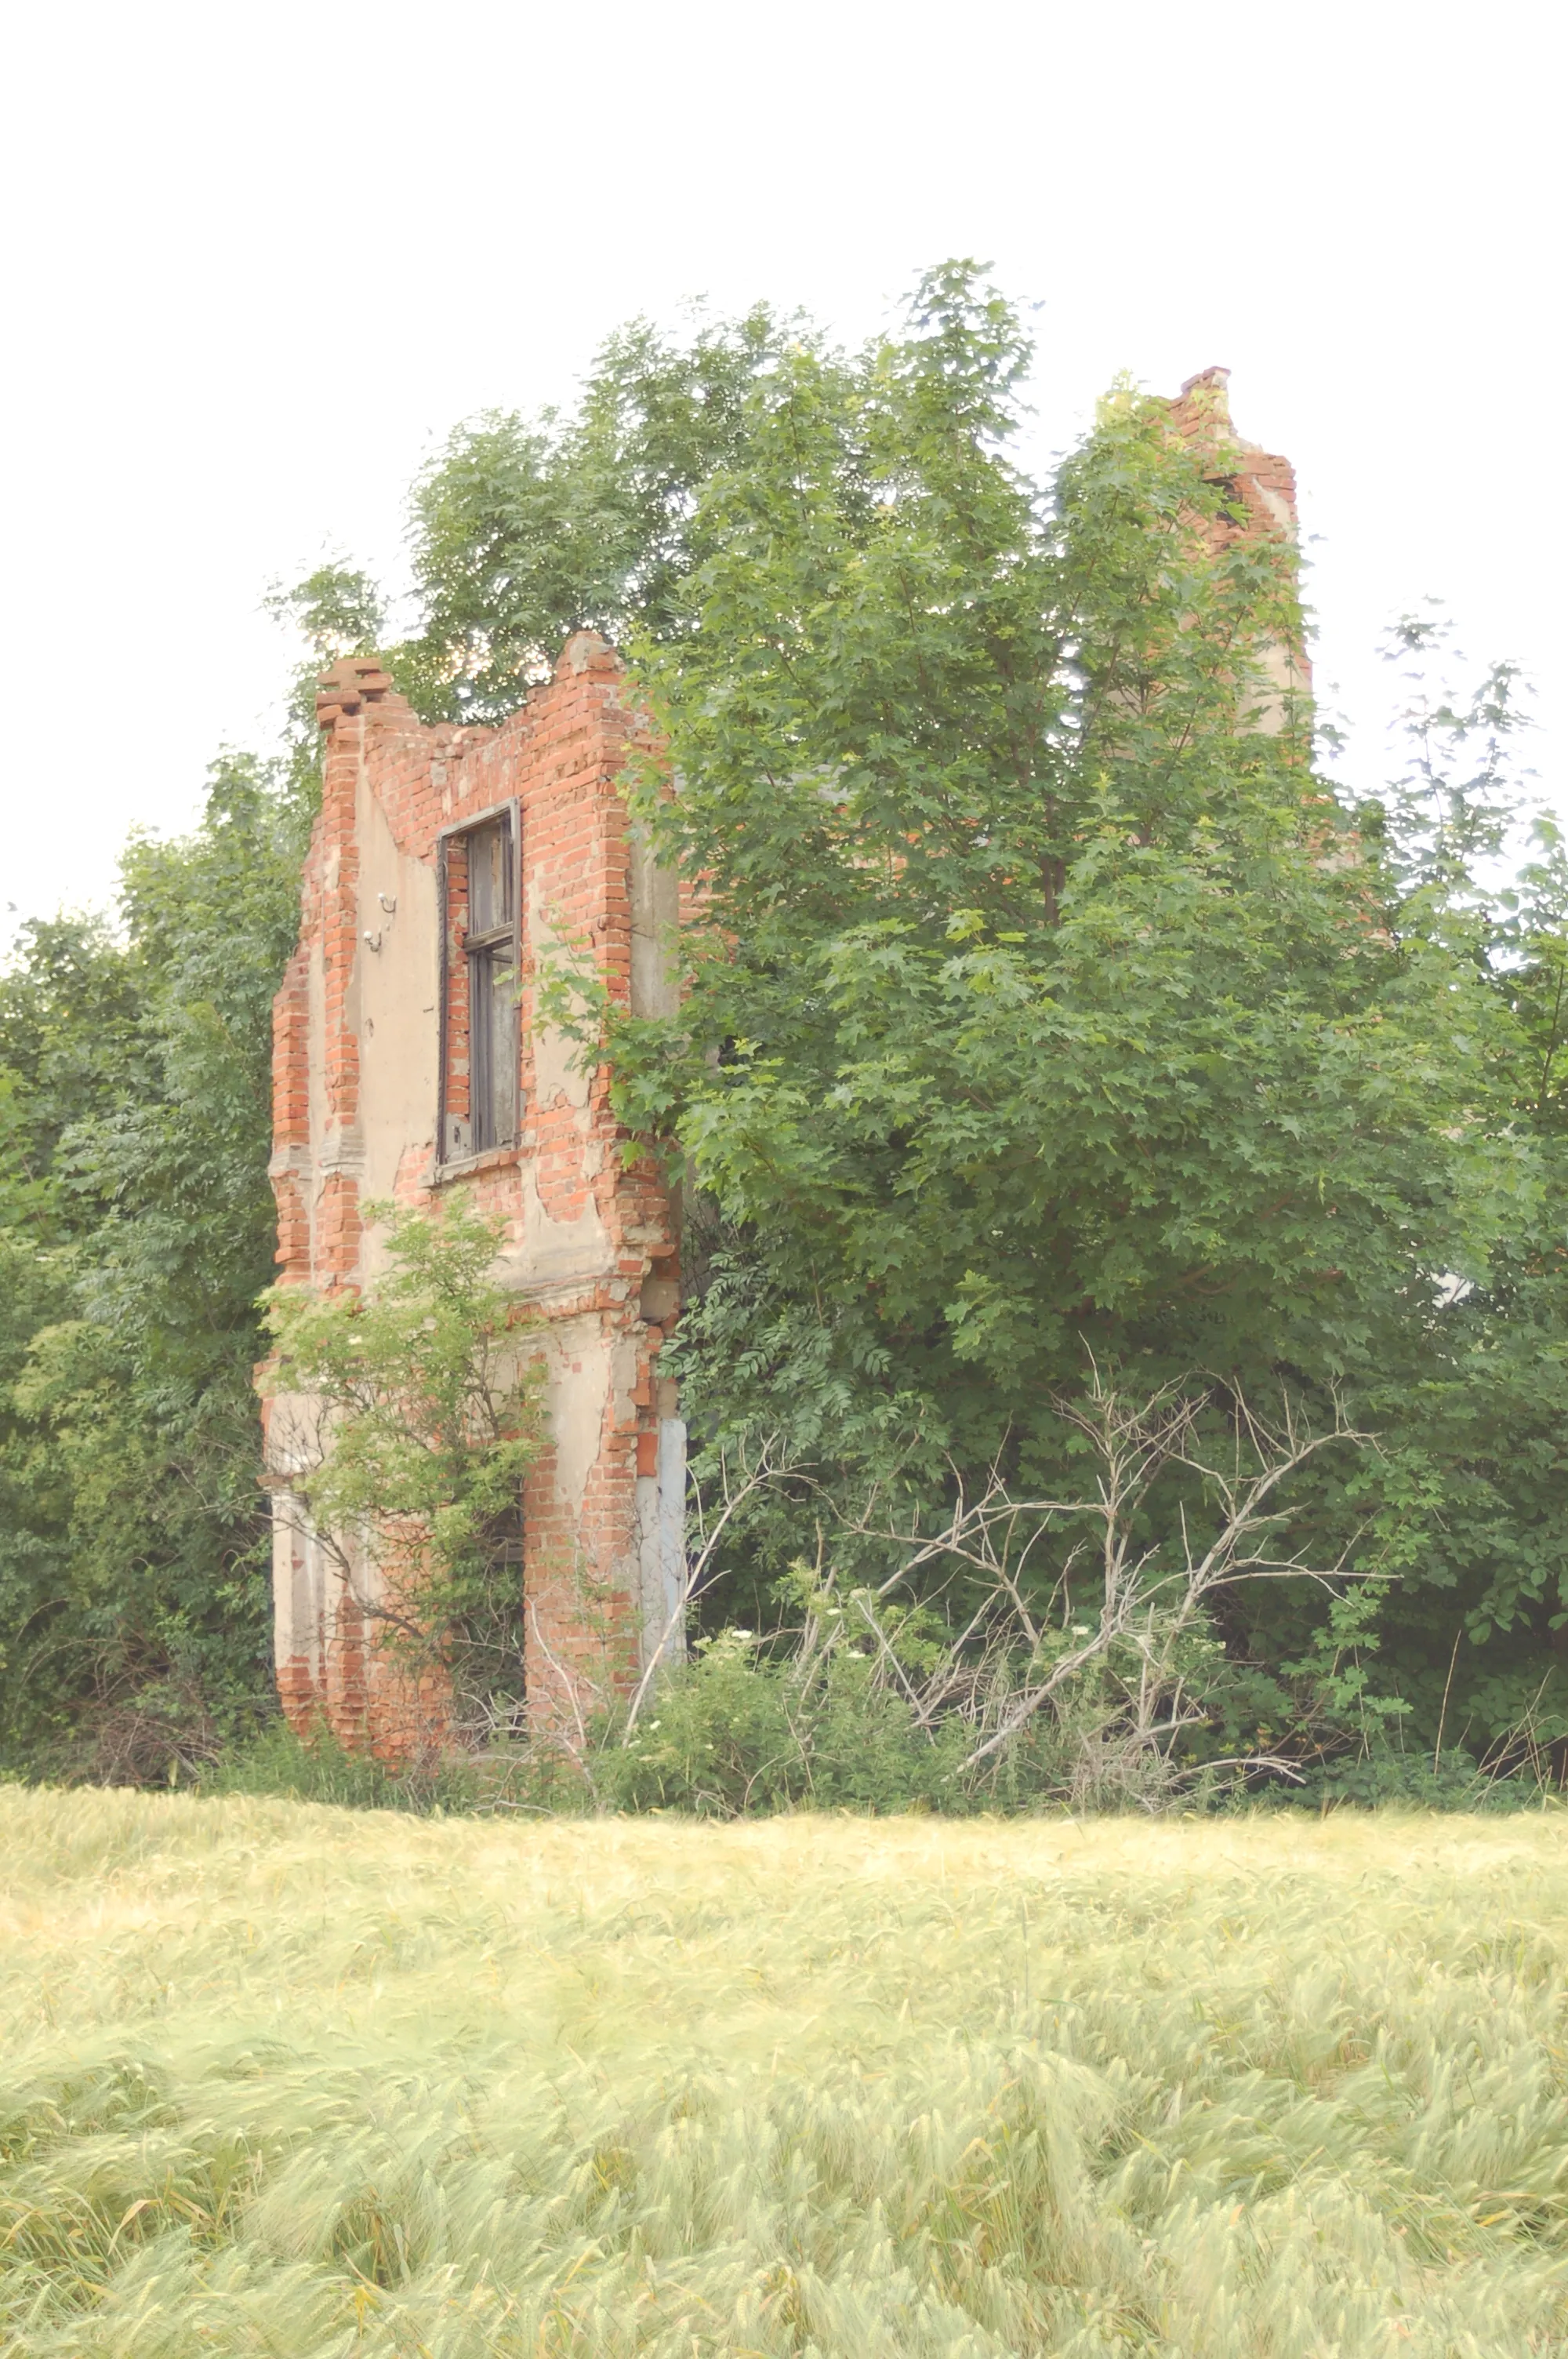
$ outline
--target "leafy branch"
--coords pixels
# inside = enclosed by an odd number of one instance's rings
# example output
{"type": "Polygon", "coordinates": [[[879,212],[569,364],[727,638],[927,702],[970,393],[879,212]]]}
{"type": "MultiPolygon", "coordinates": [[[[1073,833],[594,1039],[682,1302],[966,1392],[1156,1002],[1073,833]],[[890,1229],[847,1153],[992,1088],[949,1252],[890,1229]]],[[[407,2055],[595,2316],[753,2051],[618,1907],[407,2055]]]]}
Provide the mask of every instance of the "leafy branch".
{"type": "Polygon", "coordinates": [[[450,1669],[481,1624],[503,1629],[521,1617],[521,1570],[517,1559],[522,1478],[540,1448],[539,1366],[517,1299],[491,1275],[501,1232],[459,1201],[434,1215],[372,1203],[367,1218],[384,1223],[385,1270],[362,1292],[274,1286],[263,1299],[273,1350],[265,1382],[273,1401],[273,1481],[336,1562],[355,1606],[393,1631],[406,1647],[450,1669]]]}

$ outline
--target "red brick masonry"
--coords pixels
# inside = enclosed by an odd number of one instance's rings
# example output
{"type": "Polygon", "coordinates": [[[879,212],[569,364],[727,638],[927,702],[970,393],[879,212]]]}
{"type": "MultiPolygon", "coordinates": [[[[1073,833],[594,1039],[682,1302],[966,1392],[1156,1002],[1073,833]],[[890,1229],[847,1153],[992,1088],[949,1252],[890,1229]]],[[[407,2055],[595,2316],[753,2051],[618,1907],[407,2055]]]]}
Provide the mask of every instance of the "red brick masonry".
{"type": "MultiPolygon", "coordinates": [[[[457,1190],[506,1224],[500,1271],[543,1322],[550,1445],[524,1486],[524,1580],[530,1707],[558,1721],[594,1685],[630,1676],[669,1617],[685,1453],[671,1386],[657,1380],[657,1353],[678,1305],[678,1211],[654,1169],[626,1167],[602,1069],[585,1072],[560,1035],[533,1021],[536,959],[553,938],[587,945],[614,995],[658,1006],[675,915],[674,893],[637,844],[616,784],[637,725],[622,702],[618,659],[594,633],[579,633],[565,647],[553,680],[494,729],[423,725],[373,659],[343,659],[323,679],[318,706],[326,738],[322,806],[303,876],[300,938],[275,1006],[275,1180],[282,1283],[333,1289],[373,1277],[381,1245],[361,1208],[380,1198],[424,1205],[457,1190]],[[449,980],[461,970],[461,857],[453,858],[447,911],[436,907],[438,832],[510,803],[521,825],[522,983],[518,1142],[442,1167],[436,1154],[442,929],[449,980]]],[[[309,1423],[307,1406],[284,1399],[265,1403],[276,1516],[275,1579],[279,1692],[297,1723],[322,1713],[342,1738],[402,1751],[438,1705],[411,1694],[357,1599],[373,1599],[374,1567],[345,1572],[308,1530],[286,1485],[309,1423]]],[[[466,1019],[452,1006],[448,1106],[466,1110],[466,1019]]]]}

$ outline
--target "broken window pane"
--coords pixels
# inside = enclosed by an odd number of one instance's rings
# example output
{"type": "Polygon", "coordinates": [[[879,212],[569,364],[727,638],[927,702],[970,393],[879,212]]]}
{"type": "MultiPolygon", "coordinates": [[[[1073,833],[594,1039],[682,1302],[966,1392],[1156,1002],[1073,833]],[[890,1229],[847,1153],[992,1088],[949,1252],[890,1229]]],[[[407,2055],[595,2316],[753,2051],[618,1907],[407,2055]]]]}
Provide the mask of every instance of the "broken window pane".
{"type": "Polygon", "coordinates": [[[511,829],[504,820],[476,830],[469,839],[470,916],[470,937],[487,934],[512,924],[511,829]]]}
{"type": "Polygon", "coordinates": [[[447,995],[446,1049],[442,1075],[442,1154],[451,1159],[514,1142],[517,1133],[519,1043],[514,832],[512,813],[450,838],[446,857],[449,912],[447,940],[457,956],[447,995]]]}
{"type": "Polygon", "coordinates": [[[515,1130],[517,1083],[517,1007],[510,945],[479,951],[470,956],[470,1093],[474,1152],[510,1141],[515,1130]]]}

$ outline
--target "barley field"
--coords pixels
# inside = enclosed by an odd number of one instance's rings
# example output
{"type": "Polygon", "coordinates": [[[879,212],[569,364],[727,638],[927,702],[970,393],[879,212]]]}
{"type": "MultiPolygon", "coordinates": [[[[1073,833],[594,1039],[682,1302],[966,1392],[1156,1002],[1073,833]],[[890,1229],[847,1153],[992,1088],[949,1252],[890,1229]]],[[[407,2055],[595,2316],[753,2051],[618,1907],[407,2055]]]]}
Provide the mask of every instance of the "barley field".
{"type": "Polygon", "coordinates": [[[793,1819],[756,1824],[422,1821],[272,1801],[27,1791],[3,1788],[0,2122],[0,2351],[17,2359],[279,2354],[279,2359],[481,2359],[481,2354],[816,2354],[832,2359],[980,2359],[980,2354],[1487,2354],[1568,2352],[1568,1818],[1054,1824],[793,1819]]]}

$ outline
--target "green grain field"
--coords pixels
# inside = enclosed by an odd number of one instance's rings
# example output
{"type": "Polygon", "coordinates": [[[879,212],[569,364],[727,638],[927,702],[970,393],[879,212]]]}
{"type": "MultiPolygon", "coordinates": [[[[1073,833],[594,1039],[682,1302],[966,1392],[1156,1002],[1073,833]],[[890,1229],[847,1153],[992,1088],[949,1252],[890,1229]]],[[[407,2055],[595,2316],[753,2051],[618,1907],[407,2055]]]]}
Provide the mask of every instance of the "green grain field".
{"type": "Polygon", "coordinates": [[[755,1824],[422,1821],[295,1804],[4,1788],[0,2353],[469,2359],[490,2354],[823,2354],[823,2359],[953,2359],[995,2354],[1474,2354],[1568,2353],[1568,1820],[1330,1819],[1134,1825],[788,1820],[755,1824]]]}

